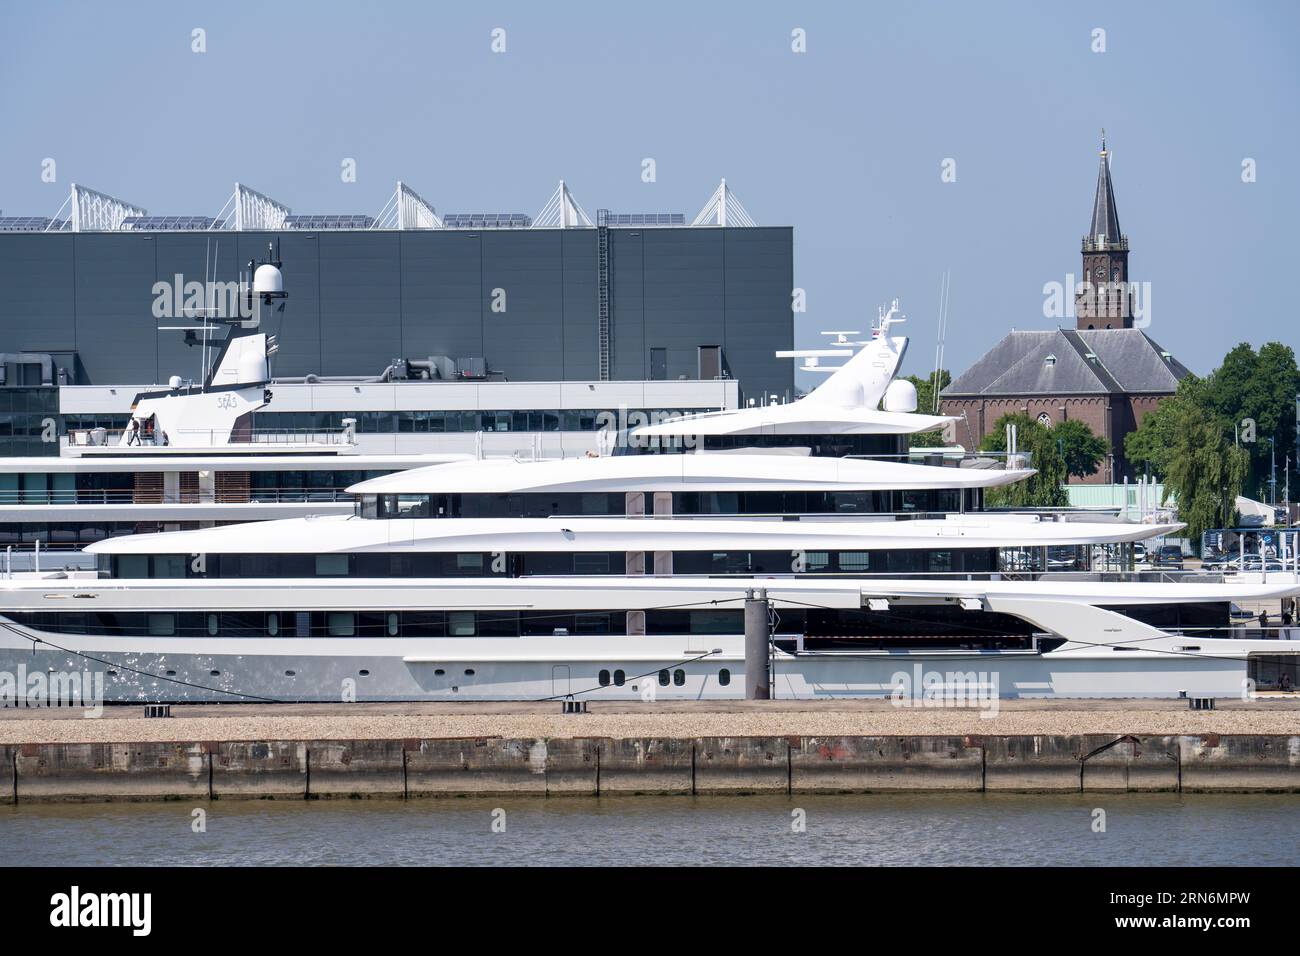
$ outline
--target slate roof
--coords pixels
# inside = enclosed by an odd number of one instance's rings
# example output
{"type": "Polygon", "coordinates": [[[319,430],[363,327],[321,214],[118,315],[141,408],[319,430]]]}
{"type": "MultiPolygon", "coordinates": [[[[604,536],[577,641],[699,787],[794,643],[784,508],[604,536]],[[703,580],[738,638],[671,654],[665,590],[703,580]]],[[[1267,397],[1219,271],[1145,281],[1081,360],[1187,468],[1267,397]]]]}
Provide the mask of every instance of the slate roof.
{"type": "Polygon", "coordinates": [[[1102,236],[1107,243],[1115,243],[1122,239],[1111,178],[1107,152],[1103,143],[1101,154],[1099,174],[1090,229],[1088,237],[1095,240],[1102,236]]]}
{"type": "Polygon", "coordinates": [[[1076,330],[1059,329],[1051,331],[1012,331],[942,392],[945,399],[958,397],[1172,393],[1188,370],[1139,329],[1110,329],[1076,330]]]}

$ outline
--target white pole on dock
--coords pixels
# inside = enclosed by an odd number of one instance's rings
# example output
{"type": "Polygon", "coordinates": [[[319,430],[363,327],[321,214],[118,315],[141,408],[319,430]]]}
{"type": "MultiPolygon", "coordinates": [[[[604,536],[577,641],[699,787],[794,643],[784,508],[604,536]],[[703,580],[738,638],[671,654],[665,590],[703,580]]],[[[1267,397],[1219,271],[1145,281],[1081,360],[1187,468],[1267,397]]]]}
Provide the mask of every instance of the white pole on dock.
{"type": "Polygon", "coordinates": [[[747,589],[744,605],[745,662],[745,700],[770,700],[769,656],[769,605],[766,589],[747,589]]]}

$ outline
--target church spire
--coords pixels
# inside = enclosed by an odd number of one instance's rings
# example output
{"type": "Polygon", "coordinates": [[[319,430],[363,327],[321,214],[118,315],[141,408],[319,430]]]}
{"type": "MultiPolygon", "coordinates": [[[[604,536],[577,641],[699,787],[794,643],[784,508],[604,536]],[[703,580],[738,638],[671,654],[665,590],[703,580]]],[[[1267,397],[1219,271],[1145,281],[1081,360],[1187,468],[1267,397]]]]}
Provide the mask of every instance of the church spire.
{"type": "Polygon", "coordinates": [[[1109,165],[1109,153],[1106,147],[1104,128],[1103,130],[1099,173],[1092,217],[1088,238],[1096,248],[1119,244],[1123,239],[1120,229],[1109,165]]]}
{"type": "Polygon", "coordinates": [[[1084,330],[1126,328],[1132,327],[1131,302],[1128,287],[1128,241],[1120,230],[1109,166],[1109,154],[1103,129],[1099,171],[1090,230],[1082,241],[1083,281],[1076,295],[1077,328],[1084,330]]]}

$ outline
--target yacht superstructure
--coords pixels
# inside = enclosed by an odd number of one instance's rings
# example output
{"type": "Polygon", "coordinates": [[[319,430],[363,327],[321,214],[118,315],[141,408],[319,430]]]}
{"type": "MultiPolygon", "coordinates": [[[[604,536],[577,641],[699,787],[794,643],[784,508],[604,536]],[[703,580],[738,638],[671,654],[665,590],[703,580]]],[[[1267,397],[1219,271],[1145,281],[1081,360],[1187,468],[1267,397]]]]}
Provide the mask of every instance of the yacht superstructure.
{"type": "Polygon", "coordinates": [[[343,490],[355,482],[409,468],[467,459],[468,454],[359,455],[354,420],[328,431],[299,432],[257,427],[255,415],[271,406],[274,393],[271,366],[278,342],[263,330],[266,316],[283,308],[286,296],[278,260],[273,251],[261,265],[250,261],[241,314],[227,319],[199,313],[192,333],[204,343],[204,374],[198,383],[173,376],[167,386],[135,393],[125,427],[73,427],[60,444],[58,457],[0,457],[0,552],[4,573],[83,570],[94,565],[79,549],[111,537],[352,510],[352,500],[343,490]],[[209,344],[224,329],[224,339],[209,344]]]}
{"type": "Polygon", "coordinates": [[[502,460],[453,462],[371,478],[350,486],[354,512],[116,538],[86,548],[100,564],[96,579],[5,581],[0,589],[0,668],[105,669],[109,700],[335,700],[739,697],[744,689],[745,648],[742,609],[746,596],[761,588],[771,606],[772,691],[779,696],[894,696],[900,680],[977,676],[993,696],[1218,696],[1243,694],[1254,656],[1279,654],[1279,642],[1236,637],[1228,611],[1232,601],[1271,600],[1300,593],[1295,569],[1251,576],[1139,575],[1092,566],[1099,548],[1124,556],[1131,543],[1175,531],[1179,524],[1133,524],[1080,513],[1007,513],[984,509],[984,492],[1033,474],[1026,455],[911,452],[907,437],[946,421],[915,412],[915,391],[896,375],[907,341],[889,334],[897,313],[891,308],[871,340],[812,394],[795,402],[668,419],[609,436],[609,454],[559,461],[502,460]],[[1051,571],[1048,549],[1075,548],[1084,571],[1051,571]]]}

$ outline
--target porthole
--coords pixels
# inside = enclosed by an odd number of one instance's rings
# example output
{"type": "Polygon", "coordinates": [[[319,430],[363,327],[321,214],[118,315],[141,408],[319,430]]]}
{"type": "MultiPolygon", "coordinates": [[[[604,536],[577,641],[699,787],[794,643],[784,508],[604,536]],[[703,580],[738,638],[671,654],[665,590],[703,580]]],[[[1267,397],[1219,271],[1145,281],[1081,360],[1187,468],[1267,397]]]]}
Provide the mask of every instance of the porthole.
{"type": "Polygon", "coordinates": [[[107,670],[107,676],[115,677],[118,676],[118,672],[115,670],[107,670]]]}
{"type": "Polygon", "coordinates": [[[670,674],[667,669],[663,669],[658,672],[658,682],[660,686],[668,686],[670,681],[670,674]]]}
{"type": "Polygon", "coordinates": [[[603,669],[598,672],[598,679],[600,686],[604,687],[609,686],[611,677],[609,670],[603,669]]]}
{"type": "Polygon", "coordinates": [[[464,676],[472,676],[475,674],[475,670],[471,668],[464,671],[464,676]]]}
{"type": "Polygon", "coordinates": [[[279,614],[275,612],[267,614],[267,632],[269,636],[274,637],[278,635],[279,631],[279,614]]]}
{"type": "Polygon", "coordinates": [[[718,678],[719,685],[724,687],[730,684],[731,677],[729,669],[724,668],[719,671],[718,678]]]}
{"type": "Polygon", "coordinates": [[[169,677],[173,677],[177,675],[175,670],[168,670],[164,673],[169,677]]]}
{"type": "Polygon", "coordinates": [[[685,685],[685,674],[683,669],[676,669],[673,673],[673,684],[678,687],[685,685]]]}
{"type": "Polygon", "coordinates": [[[285,670],[285,676],[292,677],[296,676],[296,671],[292,670],[285,670]]]}
{"type": "Polygon", "coordinates": [[[613,679],[616,686],[622,687],[625,683],[625,672],[620,669],[614,671],[613,679]]]}
{"type": "Polygon", "coordinates": [[[206,616],[206,628],[208,636],[216,636],[219,632],[219,617],[216,613],[211,613],[206,616]]]}
{"type": "Polygon", "coordinates": [[[219,677],[222,673],[218,670],[210,670],[210,676],[215,677],[219,677]]]}
{"type": "Polygon", "coordinates": [[[399,632],[399,615],[395,612],[388,612],[386,619],[386,631],[389,636],[397,636],[399,632]]]}
{"type": "Polygon", "coordinates": [[[359,676],[369,676],[370,672],[366,669],[362,669],[358,671],[359,676]]]}
{"type": "Polygon", "coordinates": [[[446,672],[440,668],[435,670],[435,676],[444,676],[446,672]]]}

